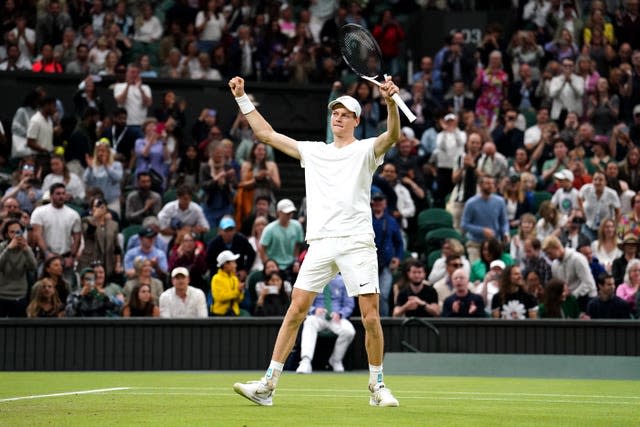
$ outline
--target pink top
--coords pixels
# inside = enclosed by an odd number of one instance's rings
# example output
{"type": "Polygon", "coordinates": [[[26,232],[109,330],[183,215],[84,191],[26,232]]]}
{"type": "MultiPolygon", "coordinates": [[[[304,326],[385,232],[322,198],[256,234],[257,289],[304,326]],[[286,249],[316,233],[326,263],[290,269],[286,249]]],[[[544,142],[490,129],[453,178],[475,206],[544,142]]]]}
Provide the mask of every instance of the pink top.
{"type": "Polygon", "coordinates": [[[616,291],[616,295],[625,301],[630,304],[632,311],[635,312],[636,308],[636,297],[637,289],[629,284],[623,283],[618,286],[616,291]]]}

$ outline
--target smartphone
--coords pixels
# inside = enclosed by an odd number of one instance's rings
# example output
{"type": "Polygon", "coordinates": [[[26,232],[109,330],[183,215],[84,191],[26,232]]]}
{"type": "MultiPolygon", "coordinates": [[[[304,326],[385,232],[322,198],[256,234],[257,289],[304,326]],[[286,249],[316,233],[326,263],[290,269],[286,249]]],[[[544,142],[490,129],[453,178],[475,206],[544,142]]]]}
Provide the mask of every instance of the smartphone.
{"type": "Polygon", "coordinates": [[[276,286],[267,286],[268,292],[268,294],[278,294],[278,287],[276,286]]]}

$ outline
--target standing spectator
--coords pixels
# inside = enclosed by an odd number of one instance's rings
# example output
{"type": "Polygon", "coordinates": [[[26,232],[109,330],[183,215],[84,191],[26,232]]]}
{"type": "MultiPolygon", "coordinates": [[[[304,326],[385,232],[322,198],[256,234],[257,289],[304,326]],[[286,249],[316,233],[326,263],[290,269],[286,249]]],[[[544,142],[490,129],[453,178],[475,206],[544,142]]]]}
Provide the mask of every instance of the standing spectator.
{"type": "Polygon", "coordinates": [[[281,270],[291,272],[294,268],[294,263],[301,251],[301,246],[304,242],[304,234],[301,224],[296,220],[292,218],[294,213],[297,209],[291,200],[287,199],[283,199],[278,202],[276,207],[278,219],[272,222],[264,229],[260,242],[258,253],[264,263],[268,259],[274,259],[278,264],[281,270]]]}
{"type": "Polygon", "coordinates": [[[54,123],[53,119],[56,112],[56,98],[47,96],[42,99],[39,110],[30,118],[26,134],[26,144],[29,149],[38,156],[42,157],[46,157],[53,151],[54,123]]]}
{"type": "Polygon", "coordinates": [[[130,129],[136,132],[140,137],[142,134],[142,127],[143,123],[147,117],[148,109],[152,104],[152,92],[148,85],[142,83],[139,66],[133,64],[129,64],[126,73],[125,82],[121,83],[116,83],[113,90],[114,98],[118,106],[125,108],[127,112],[127,124],[130,129]]]}
{"type": "Polygon", "coordinates": [[[548,236],[552,235],[559,237],[566,224],[567,218],[560,213],[554,204],[551,201],[547,200],[540,205],[539,212],[540,219],[537,221],[536,228],[536,236],[543,241],[548,236]]]}
{"type": "Polygon", "coordinates": [[[4,223],[2,229],[2,242],[0,242],[0,317],[26,317],[28,286],[28,272],[36,270],[37,264],[35,257],[24,236],[24,228],[18,220],[11,219],[4,223]]]}
{"type": "Polygon", "coordinates": [[[236,261],[240,256],[228,250],[224,250],[216,257],[217,273],[212,277],[211,284],[211,293],[213,300],[213,304],[210,308],[210,312],[215,316],[236,316],[240,315],[240,304],[243,300],[245,295],[244,289],[246,284],[240,281],[236,274],[237,265],[236,261]]]}
{"type": "Polygon", "coordinates": [[[136,56],[147,54],[150,56],[152,65],[158,64],[158,58],[159,42],[163,33],[163,26],[159,19],[156,17],[150,3],[144,2],[140,7],[140,13],[135,18],[135,31],[133,37],[134,42],[133,44],[132,53],[136,56]]]}
{"type": "Polygon", "coordinates": [[[443,59],[442,65],[440,69],[440,75],[445,93],[445,99],[451,94],[455,82],[461,82],[463,87],[471,85],[473,81],[475,68],[474,58],[470,56],[465,55],[465,48],[462,43],[454,43],[450,45],[448,50],[443,59]]]}
{"type": "Polygon", "coordinates": [[[27,317],[32,318],[51,318],[64,317],[65,311],[65,306],[60,300],[54,283],[49,277],[41,280],[41,285],[37,288],[34,287],[33,292],[33,296],[26,310],[27,317]]]}
{"type": "Polygon", "coordinates": [[[36,26],[37,44],[38,47],[42,47],[46,43],[51,43],[54,45],[61,44],[63,32],[66,28],[74,26],[71,18],[68,13],[64,11],[59,0],[50,0],[48,3],[48,7],[46,13],[39,15],[36,26]]]}
{"type": "Polygon", "coordinates": [[[356,84],[354,96],[359,102],[361,105],[360,125],[355,129],[355,137],[360,140],[377,135],[378,129],[378,123],[380,120],[380,110],[378,102],[374,97],[371,84],[365,81],[361,81],[356,84]]]}
{"type": "Polygon", "coordinates": [[[75,283],[74,264],[78,258],[81,239],[81,222],[79,214],[74,210],[64,204],[66,197],[66,189],[64,184],[56,183],[49,188],[51,203],[35,209],[31,217],[31,222],[35,239],[42,255],[47,259],[53,256],[62,256],[64,267],[64,275],[70,283],[75,283]]]}
{"type": "Polygon", "coordinates": [[[400,54],[400,46],[405,37],[405,33],[402,27],[395,18],[391,9],[383,10],[380,22],[372,29],[372,34],[378,43],[382,53],[382,68],[391,75],[399,74],[401,71],[399,58],[400,54]]]}
{"type": "Polygon", "coordinates": [[[442,317],[456,317],[460,318],[477,317],[485,317],[485,307],[483,298],[479,295],[472,293],[469,289],[469,278],[464,269],[458,269],[453,272],[451,277],[454,293],[445,299],[442,310],[442,317]]]}
{"type": "Polygon", "coordinates": [[[240,228],[240,232],[247,237],[254,235],[252,230],[256,219],[261,216],[266,218],[267,224],[277,219],[270,213],[271,209],[271,199],[268,195],[259,196],[261,195],[255,197],[255,200],[252,213],[244,219],[240,228]]]}
{"type": "Polygon", "coordinates": [[[558,120],[563,110],[568,113],[570,111],[575,112],[581,117],[583,113],[584,79],[574,73],[574,63],[573,59],[567,58],[562,61],[562,74],[552,78],[549,90],[549,95],[552,100],[551,119],[558,120]]]}
{"type": "Polygon", "coordinates": [[[36,32],[31,28],[27,28],[27,17],[23,14],[18,14],[15,19],[15,27],[6,35],[8,40],[10,34],[15,37],[16,43],[20,52],[20,57],[29,60],[35,56],[36,48],[36,32]]]}
{"type": "Polygon", "coordinates": [[[31,213],[39,200],[41,199],[43,192],[39,185],[39,181],[36,177],[34,164],[24,163],[19,169],[17,174],[13,175],[18,177],[13,183],[11,187],[7,188],[1,200],[4,202],[14,198],[19,204],[19,208],[23,211],[31,213]]]}
{"type": "Polygon", "coordinates": [[[380,290],[380,315],[384,317],[392,315],[390,308],[389,301],[393,280],[393,275],[398,268],[404,255],[404,244],[400,228],[396,220],[387,211],[387,207],[386,196],[380,190],[375,190],[371,195],[372,219],[373,227],[378,263],[378,274],[380,290]]]}
{"type": "Polygon", "coordinates": [[[529,272],[534,271],[542,284],[548,282],[552,276],[551,265],[550,263],[543,254],[541,248],[541,243],[539,239],[529,237],[524,242],[524,257],[521,263],[521,269],[527,277],[529,272]]]}
{"type": "Polygon", "coordinates": [[[466,232],[467,238],[467,249],[470,262],[473,262],[479,258],[479,251],[482,241],[492,238],[497,239],[502,239],[504,243],[509,243],[509,227],[506,209],[506,205],[503,198],[493,194],[495,185],[494,177],[485,176],[479,181],[480,193],[470,198],[464,207],[461,222],[461,228],[466,232]]]}
{"type": "Polygon", "coordinates": [[[455,114],[449,112],[443,119],[441,124],[442,130],[436,137],[436,149],[434,153],[436,161],[436,166],[437,170],[436,174],[438,182],[437,193],[434,202],[435,206],[444,207],[445,201],[445,197],[452,192],[453,188],[452,174],[456,159],[463,153],[467,137],[466,133],[458,128],[458,120],[455,114]]]}
{"type": "Polygon", "coordinates": [[[130,192],[127,196],[125,208],[125,218],[129,224],[142,224],[144,218],[151,215],[156,216],[160,212],[162,205],[162,199],[159,194],[151,189],[152,185],[151,175],[147,172],[141,172],[137,174],[137,189],[130,192]]]}
{"type": "Polygon", "coordinates": [[[346,352],[355,335],[355,329],[348,319],[352,313],[355,305],[353,297],[348,295],[341,275],[339,274],[327,284],[323,293],[318,293],[311,306],[303,325],[300,348],[301,360],[296,372],[302,374],[310,374],[312,370],[312,364],[318,333],[327,330],[333,332],[337,337],[333,350],[328,362],[334,372],[344,372],[343,359],[346,352]]]}
{"type": "Polygon", "coordinates": [[[84,244],[82,252],[78,260],[78,264],[77,268],[81,270],[91,266],[97,261],[101,262],[101,267],[105,270],[107,277],[112,278],[116,274],[120,274],[124,272],[122,262],[122,256],[123,252],[118,241],[118,234],[119,230],[118,223],[110,218],[105,200],[98,198],[94,198],[91,202],[91,214],[82,219],[82,235],[84,244]]]}
{"type": "Polygon", "coordinates": [[[524,132],[517,127],[518,112],[514,109],[507,109],[504,113],[503,120],[500,120],[496,127],[494,129],[491,134],[498,152],[509,158],[514,158],[517,149],[524,147],[524,132]]]}
{"type": "Polygon", "coordinates": [[[595,282],[590,270],[588,261],[585,256],[573,249],[569,248],[564,248],[558,238],[554,236],[549,236],[543,241],[542,248],[544,252],[552,262],[552,276],[564,281],[568,284],[571,294],[577,298],[581,312],[586,311],[588,301],[597,294],[595,282]]]}
{"type": "Polygon", "coordinates": [[[629,304],[616,295],[616,286],[613,278],[610,274],[604,273],[597,279],[598,291],[597,297],[592,298],[589,302],[587,307],[586,314],[592,319],[628,319],[632,318],[631,310],[629,304]]]}
{"type": "Polygon", "coordinates": [[[480,92],[476,105],[476,113],[478,117],[483,125],[489,127],[492,123],[497,114],[503,99],[506,97],[509,80],[507,73],[503,70],[502,55],[499,51],[493,51],[489,56],[489,62],[487,67],[479,69],[476,77],[473,83],[473,89],[480,92]]]}
{"type": "Polygon", "coordinates": [[[417,186],[417,184],[406,176],[402,181],[399,180],[396,165],[390,162],[385,162],[382,166],[380,176],[388,182],[392,187],[397,196],[397,210],[392,212],[392,214],[399,222],[402,228],[406,233],[408,225],[408,221],[414,217],[416,212],[416,208],[408,188],[404,185],[411,186],[417,186]]]}
{"type": "Polygon", "coordinates": [[[579,317],[580,311],[576,298],[570,294],[567,284],[563,281],[558,279],[553,279],[545,285],[543,302],[538,305],[538,318],[542,319],[547,318],[575,319],[579,317]]]}
{"type": "Polygon", "coordinates": [[[438,317],[440,314],[440,307],[438,303],[438,293],[434,288],[426,282],[426,273],[424,265],[418,261],[409,261],[407,276],[409,280],[407,286],[399,290],[393,311],[393,317],[438,317]]]}
{"type": "Polygon", "coordinates": [[[174,244],[169,253],[168,261],[169,269],[172,270],[177,267],[181,266],[186,268],[190,271],[191,285],[206,292],[208,291],[206,282],[204,278],[209,268],[208,267],[206,257],[206,249],[203,243],[196,239],[197,234],[185,230],[179,232],[176,236],[174,244]]]}
{"type": "Polygon", "coordinates": [[[160,309],[155,303],[152,295],[150,285],[142,284],[134,287],[129,300],[122,310],[122,317],[160,317],[160,309]]]}
{"type": "Polygon", "coordinates": [[[506,319],[521,319],[528,318],[533,319],[537,318],[537,302],[533,296],[525,292],[524,287],[524,281],[520,271],[520,267],[516,265],[507,266],[500,279],[498,293],[493,296],[491,304],[492,317],[506,319]]]}
{"type": "Polygon", "coordinates": [[[536,219],[534,215],[530,213],[524,213],[521,217],[515,234],[511,238],[509,253],[515,265],[522,265],[526,256],[525,253],[525,243],[528,239],[532,239],[536,237],[536,219]]]}
{"type": "Polygon", "coordinates": [[[599,228],[602,221],[607,218],[610,218],[617,222],[620,216],[620,201],[616,192],[612,189],[606,186],[606,178],[603,172],[598,171],[593,174],[593,183],[584,185],[580,190],[578,199],[580,209],[584,212],[585,222],[582,230],[591,240],[595,240],[599,228]]]}
{"type": "Polygon", "coordinates": [[[483,144],[482,151],[482,156],[478,159],[476,172],[478,176],[486,176],[494,178],[496,182],[507,176],[509,167],[507,158],[499,152],[498,152],[495,144],[491,141],[487,141],[483,144]]]}
{"type": "Polygon", "coordinates": [[[96,142],[94,150],[93,157],[86,155],[85,159],[87,164],[84,174],[84,180],[87,186],[99,188],[103,192],[108,208],[120,215],[121,211],[120,197],[121,195],[121,183],[123,175],[123,171],[122,164],[118,161],[114,160],[114,154],[110,147],[110,143],[105,137],[96,142]]]}
{"type": "Polygon", "coordinates": [[[257,72],[256,65],[259,63],[256,60],[257,47],[254,38],[252,37],[250,28],[246,25],[239,25],[236,37],[234,37],[229,50],[229,61],[234,74],[239,75],[248,80],[255,79],[257,72]]]}
{"type": "Polygon", "coordinates": [[[226,28],[226,19],[222,11],[222,4],[215,0],[207,0],[204,10],[200,10],[197,14],[195,20],[195,28],[198,33],[198,47],[200,51],[209,55],[220,41],[226,28]]]}
{"type": "Polygon", "coordinates": [[[134,127],[132,128],[127,125],[128,114],[125,108],[119,107],[115,109],[112,118],[112,125],[103,130],[101,137],[105,137],[111,141],[112,147],[115,152],[115,159],[121,162],[125,170],[128,171],[132,169],[134,165],[132,163],[135,158],[134,153],[135,144],[139,131],[134,127]]]}
{"type": "Polygon", "coordinates": [[[640,49],[640,16],[639,12],[638,1],[634,0],[626,0],[624,9],[622,11],[618,10],[615,15],[615,33],[619,43],[629,43],[634,50],[640,49]]]}
{"type": "Polygon", "coordinates": [[[64,148],[65,159],[70,169],[79,176],[83,176],[84,170],[87,166],[86,157],[93,155],[97,138],[97,123],[100,119],[99,111],[95,108],[89,107],[83,111],[82,118],[77,124],[68,139],[68,142],[64,148]]]}
{"type": "Polygon", "coordinates": [[[620,101],[617,94],[610,94],[608,80],[604,78],[599,78],[597,82],[595,93],[588,98],[586,114],[587,118],[593,125],[596,135],[605,135],[610,136],[612,131],[618,120],[620,109],[620,101]]]}
{"type": "Polygon", "coordinates": [[[552,197],[551,202],[558,210],[560,214],[568,218],[573,215],[574,210],[578,209],[578,202],[579,192],[573,185],[574,176],[570,169],[563,169],[553,174],[558,183],[558,188],[552,197]]]}
{"type": "Polygon", "coordinates": [[[163,292],[159,300],[160,317],[165,318],[204,318],[208,317],[206,304],[206,300],[204,292],[189,285],[190,280],[189,271],[183,267],[176,267],[171,273],[172,287],[163,292]]]}
{"type": "Polygon", "coordinates": [[[636,259],[632,259],[627,265],[624,278],[624,282],[616,287],[616,295],[629,304],[632,313],[636,313],[636,303],[638,292],[640,288],[640,260],[636,259]]]}
{"type": "Polygon", "coordinates": [[[94,108],[100,113],[99,119],[103,119],[105,115],[105,107],[102,99],[97,92],[95,81],[102,78],[90,75],[83,79],[78,86],[78,90],[74,95],[73,100],[75,113],[77,117],[83,117],[85,112],[89,107],[94,108]]]}
{"type": "Polygon", "coordinates": [[[210,241],[207,247],[206,255],[207,265],[211,266],[215,264],[217,258],[224,250],[229,250],[238,256],[236,263],[237,264],[236,273],[241,283],[245,282],[250,272],[257,254],[246,237],[238,232],[235,221],[229,217],[223,217],[220,222],[218,228],[218,235],[210,241]]]}
{"type": "Polygon", "coordinates": [[[204,192],[204,199],[202,203],[203,210],[209,224],[218,224],[223,216],[233,214],[233,198],[234,188],[237,182],[237,178],[234,169],[226,162],[224,154],[224,148],[221,143],[213,143],[208,146],[209,159],[200,166],[199,180],[201,187],[204,192]]]}
{"type": "Polygon", "coordinates": [[[170,159],[171,155],[163,130],[164,126],[158,123],[155,118],[146,118],[142,126],[144,136],[136,140],[135,145],[135,154],[137,158],[135,173],[149,172],[155,181],[152,187],[156,192],[164,191],[167,185],[168,171],[166,164],[170,159]]]}
{"type": "Polygon", "coordinates": [[[463,209],[467,201],[477,194],[478,179],[476,171],[479,160],[482,154],[483,137],[480,133],[475,131],[468,134],[465,152],[460,154],[456,160],[452,174],[452,182],[456,185],[453,189],[447,209],[451,211],[453,218],[453,225],[456,230],[462,230],[460,225],[463,209]]]}
{"type": "Polygon", "coordinates": [[[80,273],[80,289],[71,293],[68,298],[65,310],[66,317],[113,317],[117,315],[118,309],[117,305],[105,294],[104,289],[97,288],[95,285],[95,272],[90,268],[85,268],[80,273]]]}
{"type": "Polygon", "coordinates": [[[178,230],[186,228],[196,233],[206,233],[210,227],[205,217],[201,207],[196,203],[192,201],[193,197],[193,191],[191,187],[187,185],[183,185],[177,189],[177,199],[168,203],[162,208],[158,214],[158,219],[160,223],[161,233],[165,236],[174,236],[178,230]]]}

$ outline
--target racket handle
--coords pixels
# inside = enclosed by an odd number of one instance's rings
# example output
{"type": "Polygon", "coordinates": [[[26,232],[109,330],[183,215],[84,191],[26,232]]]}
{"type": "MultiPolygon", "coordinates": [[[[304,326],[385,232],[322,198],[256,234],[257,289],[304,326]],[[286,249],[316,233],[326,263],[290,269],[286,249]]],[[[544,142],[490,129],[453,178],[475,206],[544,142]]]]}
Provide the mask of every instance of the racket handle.
{"type": "Polygon", "coordinates": [[[401,98],[398,93],[395,93],[392,97],[392,98],[400,109],[411,123],[415,121],[416,117],[409,108],[406,104],[401,98]]]}

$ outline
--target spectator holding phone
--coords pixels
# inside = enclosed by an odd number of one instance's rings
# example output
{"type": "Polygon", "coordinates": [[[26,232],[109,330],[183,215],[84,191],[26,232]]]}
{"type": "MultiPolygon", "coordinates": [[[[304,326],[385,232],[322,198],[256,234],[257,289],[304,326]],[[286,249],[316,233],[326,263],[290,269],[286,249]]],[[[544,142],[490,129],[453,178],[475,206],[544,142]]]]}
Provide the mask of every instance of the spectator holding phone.
{"type": "Polygon", "coordinates": [[[28,286],[27,273],[36,269],[37,265],[35,257],[24,236],[24,228],[18,219],[12,219],[5,222],[2,231],[3,240],[0,244],[0,317],[25,317],[26,313],[28,286]]]}
{"type": "Polygon", "coordinates": [[[32,163],[24,163],[21,167],[19,172],[15,176],[15,183],[5,191],[2,202],[10,198],[15,198],[18,202],[20,206],[20,209],[31,213],[35,207],[36,203],[42,198],[43,192],[40,186],[40,181],[37,179],[35,167],[32,163]]]}
{"type": "Polygon", "coordinates": [[[65,312],[67,317],[109,317],[115,315],[118,311],[118,307],[106,294],[103,288],[99,288],[95,286],[96,278],[95,271],[91,268],[85,268],[80,273],[80,278],[81,288],[68,296],[65,312]]]}
{"type": "Polygon", "coordinates": [[[289,294],[285,286],[285,282],[282,275],[279,271],[271,272],[266,278],[264,284],[258,293],[258,299],[255,306],[255,316],[284,316],[288,308],[290,301],[289,294]]]}

